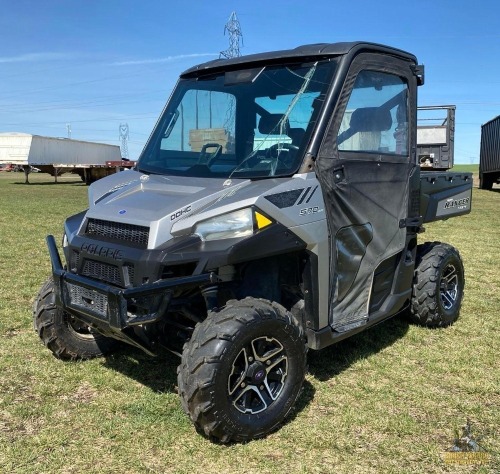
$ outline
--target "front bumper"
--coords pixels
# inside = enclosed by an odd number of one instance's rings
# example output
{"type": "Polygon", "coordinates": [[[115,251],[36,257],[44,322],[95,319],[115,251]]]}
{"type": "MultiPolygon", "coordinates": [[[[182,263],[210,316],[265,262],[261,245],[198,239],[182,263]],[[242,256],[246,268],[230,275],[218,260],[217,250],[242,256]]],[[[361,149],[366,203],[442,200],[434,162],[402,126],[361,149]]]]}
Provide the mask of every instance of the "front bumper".
{"type": "Polygon", "coordinates": [[[149,353],[154,355],[154,350],[146,339],[138,336],[132,327],[155,322],[162,318],[168,308],[174,289],[193,287],[216,282],[217,278],[213,273],[208,273],[178,278],[163,280],[133,288],[123,289],[89,278],[72,273],[63,268],[54,237],[50,235],[46,238],[51,262],[57,306],[103,334],[126,342],[142,349],[149,353]]]}

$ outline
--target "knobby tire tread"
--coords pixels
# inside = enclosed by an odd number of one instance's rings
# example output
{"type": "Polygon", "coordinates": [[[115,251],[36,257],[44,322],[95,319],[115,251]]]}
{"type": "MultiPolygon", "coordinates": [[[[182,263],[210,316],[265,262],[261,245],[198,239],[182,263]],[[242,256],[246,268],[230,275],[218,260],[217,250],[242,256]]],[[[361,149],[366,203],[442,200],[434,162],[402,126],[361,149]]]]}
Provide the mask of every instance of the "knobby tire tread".
{"type": "MultiPolygon", "coordinates": [[[[206,320],[196,326],[191,339],[185,344],[181,364],[178,368],[178,381],[179,393],[184,411],[188,414],[198,430],[214,441],[225,443],[231,441],[243,442],[252,439],[264,436],[278,427],[286,417],[293,405],[292,403],[286,414],[276,422],[272,428],[262,433],[245,433],[231,428],[230,423],[225,423],[217,411],[217,407],[211,389],[216,383],[216,377],[231,342],[241,337],[248,326],[254,326],[260,322],[272,319],[279,320],[294,328],[295,337],[304,341],[304,335],[303,330],[293,315],[287,311],[281,305],[264,300],[249,298],[241,300],[230,300],[221,312],[210,312],[206,320]]],[[[304,365],[303,371],[305,375],[305,364],[307,348],[304,342],[304,365]]]]}
{"type": "Polygon", "coordinates": [[[410,319],[414,322],[421,325],[435,328],[448,326],[458,319],[460,307],[460,301],[453,310],[453,314],[446,314],[441,306],[439,302],[440,296],[440,280],[443,263],[448,259],[455,260],[455,263],[460,265],[460,300],[462,299],[464,281],[463,268],[460,255],[456,249],[449,244],[438,242],[427,242],[418,246],[413,285],[413,290],[412,299],[410,307],[410,319]]]}
{"type": "Polygon", "coordinates": [[[69,361],[86,360],[101,356],[109,353],[117,347],[118,342],[112,339],[97,334],[98,343],[94,340],[85,341],[79,345],[77,340],[73,347],[65,340],[65,332],[69,330],[62,325],[60,320],[61,316],[58,312],[59,310],[55,303],[54,284],[51,278],[43,284],[35,301],[33,308],[33,327],[45,346],[51,351],[56,358],[69,361]]]}

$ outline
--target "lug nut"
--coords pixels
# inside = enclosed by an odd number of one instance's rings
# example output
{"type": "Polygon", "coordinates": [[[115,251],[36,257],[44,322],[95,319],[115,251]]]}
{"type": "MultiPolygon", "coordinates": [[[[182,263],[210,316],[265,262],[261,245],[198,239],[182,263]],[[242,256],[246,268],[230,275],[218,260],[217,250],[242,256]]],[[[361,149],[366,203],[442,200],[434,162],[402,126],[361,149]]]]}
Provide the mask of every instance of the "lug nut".
{"type": "Polygon", "coordinates": [[[253,362],[254,358],[253,360],[253,357],[249,356],[248,359],[249,362],[253,362]]]}

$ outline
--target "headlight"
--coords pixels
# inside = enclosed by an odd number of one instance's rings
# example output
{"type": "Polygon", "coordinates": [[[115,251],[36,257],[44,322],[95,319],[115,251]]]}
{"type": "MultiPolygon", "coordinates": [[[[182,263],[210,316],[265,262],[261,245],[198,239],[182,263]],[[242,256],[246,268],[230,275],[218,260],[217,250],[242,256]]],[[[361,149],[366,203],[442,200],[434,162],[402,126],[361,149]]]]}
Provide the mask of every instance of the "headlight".
{"type": "Polygon", "coordinates": [[[62,240],[62,247],[63,249],[67,247],[68,245],[68,239],[66,233],[64,232],[62,240]]]}
{"type": "Polygon", "coordinates": [[[231,238],[236,238],[250,236],[256,231],[269,225],[273,222],[261,213],[251,208],[247,208],[218,216],[198,223],[194,229],[194,234],[198,235],[203,241],[219,240],[231,238]]]}

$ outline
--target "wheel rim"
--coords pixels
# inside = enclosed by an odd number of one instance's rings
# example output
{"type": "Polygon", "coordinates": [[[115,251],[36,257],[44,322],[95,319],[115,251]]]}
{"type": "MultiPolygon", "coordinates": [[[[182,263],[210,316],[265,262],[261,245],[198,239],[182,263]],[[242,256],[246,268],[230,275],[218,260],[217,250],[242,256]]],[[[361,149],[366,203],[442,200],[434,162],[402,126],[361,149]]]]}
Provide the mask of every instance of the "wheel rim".
{"type": "Polygon", "coordinates": [[[234,407],[242,413],[254,415],[265,410],[278,399],[283,390],[287,375],[288,361],[283,345],[275,338],[265,336],[254,339],[241,349],[233,363],[231,372],[228,378],[228,393],[234,407]]]}
{"type": "Polygon", "coordinates": [[[75,333],[79,338],[86,339],[95,339],[96,335],[95,331],[91,327],[79,320],[73,316],[65,313],[65,319],[67,323],[69,329],[75,333]]]}
{"type": "Polygon", "coordinates": [[[443,306],[446,310],[450,310],[455,304],[457,300],[458,296],[458,274],[457,270],[454,265],[448,264],[444,270],[441,280],[440,287],[440,296],[443,306]]]}

